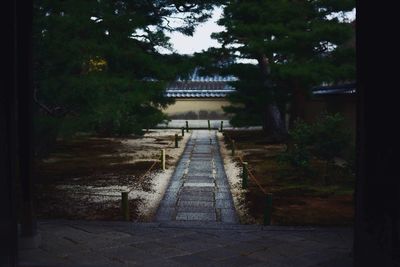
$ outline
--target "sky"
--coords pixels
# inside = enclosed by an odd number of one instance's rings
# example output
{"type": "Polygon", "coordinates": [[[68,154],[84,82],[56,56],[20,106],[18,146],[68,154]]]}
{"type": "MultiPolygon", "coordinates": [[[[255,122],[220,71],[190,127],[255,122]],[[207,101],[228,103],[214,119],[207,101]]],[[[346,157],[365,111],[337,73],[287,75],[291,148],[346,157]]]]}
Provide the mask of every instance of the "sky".
{"type": "Polygon", "coordinates": [[[180,33],[169,34],[173,47],[177,53],[182,54],[192,54],[195,52],[200,52],[209,48],[210,47],[220,47],[219,43],[215,40],[211,39],[211,33],[216,32],[223,31],[224,27],[217,25],[216,22],[222,15],[222,8],[216,8],[213,13],[212,18],[198,26],[194,32],[193,36],[186,36],[180,33]]]}
{"type": "MultiPolygon", "coordinates": [[[[195,52],[200,52],[209,48],[210,47],[220,47],[220,44],[215,40],[211,39],[211,33],[216,32],[223,31],[224,27],[217,25],[216,22],[222,15],[222,8],[216,8],[211,19],[197,27],[193,35],[194,36],[186,36],[180,33],[169,34],[173,48],[177,53],[182,54],[192,54],[195,52]]],[[[353,11],[348,13],[347,16],[351,21],[355,19],[355,13],[356,15],[355,8],[353,11]]]]}

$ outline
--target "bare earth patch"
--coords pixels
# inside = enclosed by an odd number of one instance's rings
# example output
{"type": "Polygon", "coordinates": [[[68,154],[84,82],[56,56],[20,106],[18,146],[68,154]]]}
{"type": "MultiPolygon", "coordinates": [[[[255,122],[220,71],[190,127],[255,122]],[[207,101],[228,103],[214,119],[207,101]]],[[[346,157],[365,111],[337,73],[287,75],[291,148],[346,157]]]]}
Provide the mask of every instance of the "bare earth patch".
{"type": "Polygon", "coordinates": [[[56,218],[94,220],[121,220],[120,206],[121,192],[128,191],[129,195],[130,216],[132,220],[146,221],[151,219],[165,191],[172,173],[188,139],[189,133],[179,140],[179,148],[174,148],[174,134],[181,131],[173,130],[151,130],[142,137],[106,138],[81,136],[68,140],[59,140],[53,153],[48,158],[36,161],[35,168],[36,211],[39,218],[56,218]],[[162,172],[159,161],[161,149],[166,149],[166,170],[162,172]]]}

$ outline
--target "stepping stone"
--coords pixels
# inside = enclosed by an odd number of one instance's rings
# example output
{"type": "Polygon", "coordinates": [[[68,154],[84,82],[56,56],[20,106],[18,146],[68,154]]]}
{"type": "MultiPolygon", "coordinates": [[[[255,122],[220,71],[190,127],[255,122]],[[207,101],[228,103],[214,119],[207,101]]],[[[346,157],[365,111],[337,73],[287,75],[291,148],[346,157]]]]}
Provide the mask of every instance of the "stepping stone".
{"type": "Polygon", "coordinates": [[[214,192],[215,189],[214,188],[206,187],[198,187],[184,186],[183,188],[182,186],[181,193],[186,193],[195,192],[193,193],[202,192],[214,192]]]}
{"type": "Polygon", "coordinates": [[[213,195],[211,198],[209,195],[193,194],[184,194],[179,197],[178,206],[180,201],[184,201],[193,202],[204,201],[211,202],[214,206],[214,199],[213,195]]]}
{"type": "Polygon", "coordinates": [[[193,221],[193,220],[200,221],[216,221],[216,214],[215,212],[211,213],[205,213],[187,212],[181,212],[176,214],[176,220],[193,221]]]}
{"type": "Polygon", "coordinates": [[[192,182],[186,182],[184,186],[199,187],[214,187],[215,185],[215,183],[214,182],[210,183],[206,183],[192,182]]]}
{"type": "Polygon", "coordinates": [[[215,208],[213,207],[202,207],[184,206],[178,206],[177,210],[179,214],[181,212],[191,213],[189,212],[204,213],[211,213],[215,212],[215,208]]]}
{"type": "MultiPolygon", "coordinates": [[[[208,176],[189,176],[188,178],[187,176],[187,181],[186,183],[213,183],[215,186],[214,181],[216,180],[212,177],[208,176]]],[[[185,184],[185,186],[189,186],[186,184],[185,184]]],[[[197,185],[196,187],[198,187],[197,185]]]]}
{"type": "Polygon", "coordinates": [[[210,201],[189,201],[179,200],[177,206],[178,207],[184,207],[182,206],[191,207],[210,207],[214,208],[214,202],[210,201]]]}

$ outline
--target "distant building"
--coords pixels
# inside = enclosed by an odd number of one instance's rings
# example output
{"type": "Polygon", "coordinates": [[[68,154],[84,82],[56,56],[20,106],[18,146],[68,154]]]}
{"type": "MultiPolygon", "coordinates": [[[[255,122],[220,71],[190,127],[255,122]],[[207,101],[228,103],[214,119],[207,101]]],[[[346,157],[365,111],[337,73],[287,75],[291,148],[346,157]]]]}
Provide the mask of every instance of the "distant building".
{"type": "Polygon", "coordinates": [[[228,115],[224,113],[222,107],[230,104],[226,98],[227,95],[235,91],[235,90],[228,82],[237,80],[237,78],[230,76],[225,77],[219,76],[199,76],[197,68],[188,80],[178,80],[169,84],[165,91],[165,97],[175,98],[175,104],[169,106],[163,111],[172,119],[229,119],[228,115]]]}
{"type": "Polygon", "coordinates": [[[312,96],[306,104],[305,109],[305,121],[310,122],[314,122],[318,117],[318,116],[324,112],[333,113],[340,113],[344,116],[346,125],[351,131],[354,137],[356,132],[356,111],[357,107],[356,102],[356,83],[345,83],[345,84],[325,86],[316,87],[312,89],[312,96]]]}
{"type": "MultiPolygon", "coordinates": [[[[335,113],[340,113],[344,116],[346,125],[351,131],[355,139],[356,131],[356,114],[357,110],[356,87],[356,81],[339,81],[336,85],[332,84],[323,84],[312,89],[312,98],[307,102],[305,110],[305,120],[312,123],[322,112],[335,113]]],[[[353,31],[352,37],[344,46],[351,48],[356,49],[356,19],[351,24],[353,31]]]]}

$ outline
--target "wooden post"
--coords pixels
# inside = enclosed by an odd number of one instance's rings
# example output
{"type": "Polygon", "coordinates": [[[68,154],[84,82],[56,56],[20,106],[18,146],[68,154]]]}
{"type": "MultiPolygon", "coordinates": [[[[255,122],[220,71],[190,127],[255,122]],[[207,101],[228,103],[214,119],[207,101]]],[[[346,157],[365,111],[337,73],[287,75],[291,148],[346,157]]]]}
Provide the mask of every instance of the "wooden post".
{"type": "Polygon", "coordinates": [[[211,130],[210,120],[208,120],[208,130],[211,130]]]}
{"type": "Polygon", "coordinates": [[[121,210],[123,218],[125,221],[129,221],[129,209],[128,196],[128,192],[121,192],[121,210]]]}
{"type": "Polygon", "coordinates": [[[186,132],[189,132],[189,128],[188,121],[186,121],[186,132]]]}
{"type": "Polygon", "coordinates": [[[161,160],[162,170],[165,170],[166,169],[165,165],[166,165],[165,161],[166,157],[165,153],[165,149],[161,149],[161,160]]]}
{"type": "Polygon", "coordinates": [[[212,143],[212,138],[208,139],[210,140],[210,146],[212,143]]]}
{"type": "Polygon", "coordinates": [[[232,138],[231,144],[232,156],[235,156],[235,142],[232,138]]]}
{"type": "Polygon", "coordinates": [[[267,195],[266,193],[266,198],[264,214],[264,225],[269,225],[271,224],[272,206],[272,196],[274,196],[270,193],[268,193],[267,195]]]}
{"type": "Polygon", "coordinates": [[[248,185],[248,164],[247,162],[243,162],[242,167],[242,189],[247,189],[248,185]]]}
{"type": "Polygon", "coordinates": [[[221,133],[223,130],[223,121],[221,121],[220,130],[221,133]]]}
{"type": "Polygon", "coordinates": [[[178,148],[178,134],[175,134],[175,148],[178,148]]]}
{"type": "Polygon", "coordinates": [[[181,127],[182,134],[181,132],[183,138],[184,134],[184,127],[181,127]]]}

